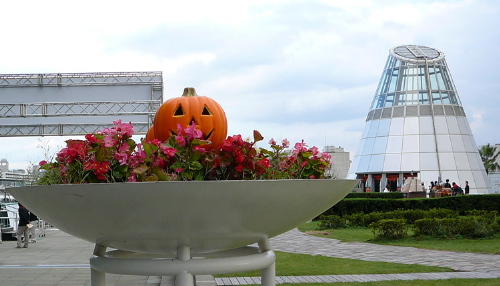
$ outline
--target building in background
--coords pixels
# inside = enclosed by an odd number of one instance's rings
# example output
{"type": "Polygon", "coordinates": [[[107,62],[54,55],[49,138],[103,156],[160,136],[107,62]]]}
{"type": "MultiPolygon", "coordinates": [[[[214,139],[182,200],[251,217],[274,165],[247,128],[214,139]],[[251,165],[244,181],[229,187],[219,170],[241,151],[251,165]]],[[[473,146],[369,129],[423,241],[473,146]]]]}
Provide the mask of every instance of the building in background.
{"type": "MultiPolygon", "coordinates": [[[[489,181],[492,189],[492,193],[499,194],[500,194],[500,170],[496,170],[496,171],[489,172],[488,175],[489,181]]],[[[500,150],[500,144],[491,144],[491,147],[493,147],[496,149],[495,152],[499,152],[500,150]]],[[[500,155],[499,157],[497,157],[496,161],[500,166],[500,155]]]]}
{"type": "Polygon", "coordinates": [[[29,180],[30,182],[30,177],[29,173],[25,170],[21,169],[15,170],[9,170],[9,164],[7,159],[4,158],[0,160],[0,189],[3,191],[5,188],[25,185],[29,180]]]}
{"type": "Polygon", "coordinates": [[[325,146],[322,151],[328,153],[331,157],[332,166],[327,170],[326,175],[331,178],[338,179],[344,179],[347,177],[350,166],[351,161],[350,160],[350,153],[345,151],[343,147],[329,146],[325,146]]]}
{"type": "Polygon", "coordinates": [[[356,153],[348,177],[360,179],[365,187],[369,187],[374,191],[382,191],[388,185],[392,191],[401,188],[406,178],[417,177],[427,188],[432,181],[444,181],[448,179],[463,186],[468,180],[471,194],[491,193],[490,185],[466,116],[455,87],[443,53],[435,49],[423,46],[405,45],[391,49],[381,78],[367,116],[364,130],[356,153]]]}

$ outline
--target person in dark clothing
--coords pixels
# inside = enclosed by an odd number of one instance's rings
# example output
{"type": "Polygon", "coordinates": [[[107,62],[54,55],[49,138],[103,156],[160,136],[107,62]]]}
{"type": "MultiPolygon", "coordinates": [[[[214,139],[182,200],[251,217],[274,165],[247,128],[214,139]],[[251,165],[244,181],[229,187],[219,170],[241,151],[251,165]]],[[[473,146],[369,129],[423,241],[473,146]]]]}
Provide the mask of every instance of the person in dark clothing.
{"type": "Polygon", "coordinates": [[[18,204],[19,222],[17,232],[17,244],[16,248],[21,248],[22,237],[24,234],[24,248],[28,248],[29,240],[29,230],[28,225],[30,221],[29,220],[29,212],[24,206],[19,203],[18,204]]]}
{"type": "Polygon", "coordinates": [[[465,194],[469,194],[469,186],[468,181],[465,181],[465,194]]]}
{"type": "Polygon", "coordinates": [[[452,188],[451,184],[449,183],[449,179],[446,179],[446,181],[444,185],[443,184],[443,188],[452,188]]]}
{"type": "Polygon", "coordinates": [[[463,191],[461,187],[454,182],[452,184],[452,191],[453,189],[452,195],[454,196],[459,195],[463,195],[463,191]]]}

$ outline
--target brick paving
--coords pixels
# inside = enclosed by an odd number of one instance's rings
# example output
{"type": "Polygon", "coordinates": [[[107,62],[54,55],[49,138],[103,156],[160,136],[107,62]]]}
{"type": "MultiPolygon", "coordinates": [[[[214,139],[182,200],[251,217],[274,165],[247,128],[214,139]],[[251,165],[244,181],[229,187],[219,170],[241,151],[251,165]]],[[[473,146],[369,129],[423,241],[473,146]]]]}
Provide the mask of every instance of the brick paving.
{"type": "MultiPolygon", "coordinates": [[[[457,272],[390,274],[339,275],[297,276],[280,276],[276,277],[277,284],[288,283],[325,283],[348,282],[389,281],[398,280],[436,280],[458,278],[462,279],[481,278],[500,278],[500,255],[483,254],[428,250],[406,247],[399,247],[378,245],[363,243],[345,243],[333,239],[316,237],[302,233],[295,229],[269,240],[272,248],[277,251],[307,254],[372,261],[378,261],[448,267],[457,272]]],[[[90,272],[89,259],[93,251],[94,246],[90,243],[71,236],[59,230],[48,230],[46,237],[41,238],[27,249],[16,249],[16,241],[4,241],[0,246],[0,285],[12,286],[19,285],[90,285],[90,272]]],[[[173,285],[173,277],[165,276],[141,276],[110,274],[106,274],[106,285],[127,285],[162,286],[173,285]]],[[[209,275],[196,276],[196,285],[201,286],[232,285],[245,285],[260,284],[260,277],[216,278],[209,275]]]]}

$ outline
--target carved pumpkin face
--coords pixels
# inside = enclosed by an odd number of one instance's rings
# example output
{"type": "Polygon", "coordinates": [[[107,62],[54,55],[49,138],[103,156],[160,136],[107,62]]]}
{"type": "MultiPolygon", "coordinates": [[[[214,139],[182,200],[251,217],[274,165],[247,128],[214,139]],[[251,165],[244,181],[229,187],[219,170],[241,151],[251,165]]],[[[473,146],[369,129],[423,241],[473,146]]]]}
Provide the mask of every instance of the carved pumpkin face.
{"type": "Polygon", "coordinates": [[[210,140],[212,144],[203,147],[210,149],[216,148],[226,139],[227,133],[227,121],[225,113],[221,106],[214,100],[205,96],[198,96],[194,88],[185,88],[182,97],[174,98],[168,100],[161,105],[156,114],[153,125],[154,131],[154,136],[161,141],[164,141],[177,132],[177,123],[184,127],[188,127],[193,121],[196,125],[197,129],[201,130],[205,140],[210,140]]]}

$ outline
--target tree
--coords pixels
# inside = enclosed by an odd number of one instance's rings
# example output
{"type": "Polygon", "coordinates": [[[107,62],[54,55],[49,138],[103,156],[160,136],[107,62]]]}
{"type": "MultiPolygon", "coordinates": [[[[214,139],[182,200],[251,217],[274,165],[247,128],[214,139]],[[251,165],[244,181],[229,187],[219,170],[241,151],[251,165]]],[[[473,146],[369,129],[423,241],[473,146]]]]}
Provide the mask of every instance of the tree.
{"type": "Polygon", "coordinates": [[[500,166],[498,162],[497,163],[497,158],[500,154],[500,150],[499,152],[496,147],[492,146],[491,147],[489,143],[486,145],[484,145],[479,148],[479,153],[487,174],[490,172],[493,172],[497,170],[500,170],[500,166]]]}

